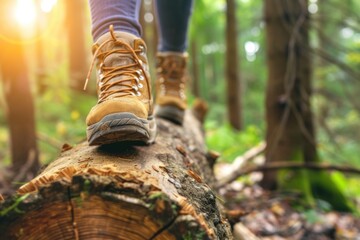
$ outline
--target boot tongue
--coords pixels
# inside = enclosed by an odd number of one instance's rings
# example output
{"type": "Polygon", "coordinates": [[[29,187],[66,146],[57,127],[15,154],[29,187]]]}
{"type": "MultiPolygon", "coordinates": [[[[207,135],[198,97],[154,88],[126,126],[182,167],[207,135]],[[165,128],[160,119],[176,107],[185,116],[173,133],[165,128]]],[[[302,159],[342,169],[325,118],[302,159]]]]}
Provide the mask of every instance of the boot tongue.
{"type": "Polygon", "coordinates": [[[172,57],[169,63],[169,69],[171,69],[171,70],[169,74],[169,80],[175,81],[179,81],[179,79],[183,77],[184,67],[184,59],[183,59],[179,57],[172,57]]]}
{"type": "MultiPolygon", "coordinates": [[[[114,53],[105,58],[104,63],[106,67],[123,66],[136,63],[135,62],[130,54],[126,54],[114,53]]],[[[138,38],[136,36],[129,33],[121,32],[114,32],[114,34],[119,41],[126,43],[131,47],[133,48],[134,46],[134,40],[138,38]]],[[[118,44],[113,43],[115,42],[110,42],[108,47],[104,50],[109,51],[118,49],[127,50],[124,45],[118,44]]],[[[111,37],[111,35],[107,37],[111,37]]]]}
{"type": "MultiPolygon", "coordinates": [[[[135,63],[135,62],[131,53],[126,54],[124,53],[118,53],[114,52],[106,57],[104,60],[104,67],[121,67],[131,65],[135,63]]],[[[137,37],[131,34],[120,32],[115,32],[116,39],[121,42],[125,42],[133,48],[134,41],[137,37]]],[[[130,50],[120,43],[115,44],[115,42],[110,42],[104,46],[104,51],[115,51],[120,49],[123,50],[130,50]]],[[[123,84],[129,85],[133,84],[131,80],[126,80],[119,84],[114,85],[108,90],[115,90],[128,89],[128,87],[124,87],[123,84]]],[[[129,78],[129,75],[123,75],[119,76],[116,76],[109,80],[108,83],[112,83],[125,78],[129,78]]],[[[100,44],[108,39],[113,37],[110,34],[106,34],[98,40],[98,44],[100,44]]]]}
{"type": "Polygon", "coordinates": [[[163,63],[161,64],[164,70],[168,80],[173,81],[179,81],[179,79],[183,77],[186,63],[186,57],[187,55],[183,53],[166,52],[158,54],[158,57],[163,58],[163,63]]]}
{"type": "Polygon", "coordinates": [[[130,54],[126,54],[114,53],[104,59],[104,66],[107,67],[118,67],[127,66],[135,63],[130,54]]]}

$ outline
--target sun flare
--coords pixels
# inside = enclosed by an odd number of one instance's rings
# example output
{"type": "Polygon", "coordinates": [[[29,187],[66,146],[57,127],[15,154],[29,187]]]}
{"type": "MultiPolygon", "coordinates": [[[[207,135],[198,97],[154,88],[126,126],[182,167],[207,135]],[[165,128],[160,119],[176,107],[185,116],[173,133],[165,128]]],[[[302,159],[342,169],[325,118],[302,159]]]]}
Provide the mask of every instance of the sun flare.
{"type": "Polygon", "coordinates": [[[15,19],[21,26],[25,27],[29,27],[34,25],[36,18],[36,9],[35,2],[32,0],[17,0],[16,3],[14,14],[15,19]]]}
{"type": "Polygon", "coordinates": [[[58,0],[41,0],[40,5],[41,10],[46,13],[47,13],[51,12],[54,6],[56,5],[57,1],[58,0]]]}

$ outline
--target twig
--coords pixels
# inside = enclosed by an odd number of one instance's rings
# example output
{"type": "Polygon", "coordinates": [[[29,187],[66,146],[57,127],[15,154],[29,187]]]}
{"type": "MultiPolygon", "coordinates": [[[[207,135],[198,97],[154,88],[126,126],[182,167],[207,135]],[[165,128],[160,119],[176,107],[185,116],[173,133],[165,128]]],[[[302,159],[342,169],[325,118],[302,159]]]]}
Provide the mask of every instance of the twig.
{"type": "Polygon", "coordinates": [[[347,65],[343,62],[331,56],[330,54],[323,50],[319,48],[317,49],[310,49],[313,53],[318,55],[319,56],[323,59],[335,65],[345,72],[350,76],[356,80],[360,80],[360,76],[359,72],[358,72],[347,65]]]}
{"type": "Polygon", "coordinates": [[[360,169],[348,166],[343,166],[327,164],[323,164],[307,162],[271,162],[273,163],[268,163],[265,165],[260,166],[256,167],[253,167],[239,171],[238,172],[237,177],[243,176],[253,172],[262,172],[275,170],[286,169],[294,169],[292,170],[302,169],[321,170],[333,170],[347,173],[360,174],[360,169]]]}
{"type": "Polygon", "coordinates": [[[235,240],[260,240],[260,238],[259,238],[253,234],[250,230],[241,223],[239,222],[234,225],[233,235],[235,240]]]}
{"type": "Polygon", "coordinates": [[[26,179],[26,175],[29,173],[29,169],[33,166],[36,160],[37,156],[36,150],[35,149],[31,149],[28,154],[28,158],[24,165],[22,166],[20,170],[12,180],[12,182],[17,182],[27,180],[29,179],[26,179]]]}
{"type": "Polygon", "coordinates": [[[62,148],[63,144],[59,141],[46,135],[42,133],[38,132],[37,135],[37,139],[46,143],[58,150],[62,148]]]}
{"type": "Polygon", "coordinates": [[[266,144],[263,142],[253,148],[252,148],[246,152],[241,156],[237,157],[234,161],[231,166],[231,172],[224,177],[220,179],[219,179],[217,187],[220,188],[233,181],[237,179],[240,172],[241,174],[242,170],[242,168],[245,164],[247,162],[253,159],[257,156],[261,154],[265,151],[266,144]]]}

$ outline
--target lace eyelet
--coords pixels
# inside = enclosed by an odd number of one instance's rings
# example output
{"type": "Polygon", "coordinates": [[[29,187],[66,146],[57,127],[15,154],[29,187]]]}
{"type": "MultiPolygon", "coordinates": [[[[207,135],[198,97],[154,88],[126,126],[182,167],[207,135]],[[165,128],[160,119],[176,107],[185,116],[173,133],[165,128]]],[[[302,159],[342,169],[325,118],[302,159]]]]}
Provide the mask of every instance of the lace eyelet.
{"type": "Polygon", "coordinates": [[[183,90],[180,90],[179,93],[181,99],[185,99],[186,97],[186,96],[183,90]]]}
{"type": "Polygon", "coordinates": [[[140,89],[143,88],[143,84],[140,83],[136,86],[140,89]]]}
{"type": "Polygon", "coordinates": [[[141,92],[137,91],[136,93],[136,97],[137,95],[138,97],[142,95],[141,92]]]}
{"type": "Polygon", "coordinates": [[[140,90],[139,89],[138,86],[135,85],[131,87],[136,91],[140,90]]]}
{"type": "Polygon", "coordinates": [[[139,45],[140,53],[140,55],[144,55],[145,53],[145,47],[143,45],[139,45]]]}

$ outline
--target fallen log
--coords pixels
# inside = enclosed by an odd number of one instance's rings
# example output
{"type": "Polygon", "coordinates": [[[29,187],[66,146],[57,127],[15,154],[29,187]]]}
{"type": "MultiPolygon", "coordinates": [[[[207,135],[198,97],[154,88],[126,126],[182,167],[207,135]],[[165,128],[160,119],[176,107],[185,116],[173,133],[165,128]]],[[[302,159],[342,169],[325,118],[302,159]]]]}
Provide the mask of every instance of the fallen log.
{"type": "Polygon", "coordinates": [[[55,239],[203,239],[232,239],[229,225],[221,212],[221,207],[212,189],[215,185],[215,178],[206,158],[206,152],[201,124],[189,110],[185,117],[184,128],[158,118],[158,134],[156,143],[148,146],[117,144],[92,148],[85,142],[73,148],[66,146],[60,157],[48,165],[39,175],[19,189],[19,196],[4,201],[0,207],[0,239],[24,239],[28,240],[55,239]]]}

